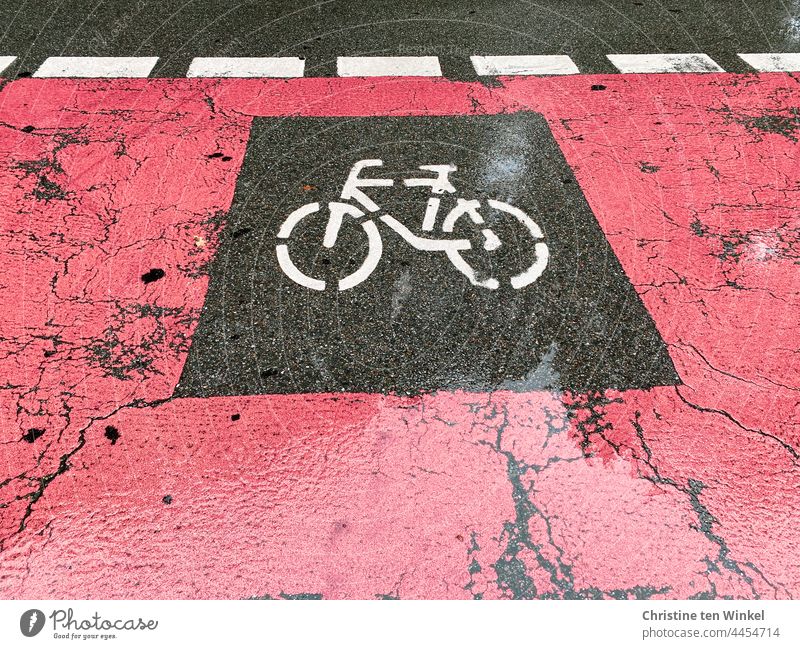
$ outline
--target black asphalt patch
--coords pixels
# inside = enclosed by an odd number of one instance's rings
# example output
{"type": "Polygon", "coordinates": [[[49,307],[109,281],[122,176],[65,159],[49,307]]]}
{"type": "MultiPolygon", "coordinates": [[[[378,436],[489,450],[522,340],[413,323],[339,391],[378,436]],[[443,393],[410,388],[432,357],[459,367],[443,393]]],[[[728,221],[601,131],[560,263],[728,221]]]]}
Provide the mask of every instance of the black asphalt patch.
{"type": "Polygon", "coordinates": [[[605,238],[543,117],[534,113],[489,116],[256,119],[220,250],[211,266],[208,296],[176,396],[216,396],[246,394],[326,392],[392,392],[408,394],[434,390],[629,389],[679,382],[663,341],[605,238]],[[341,189],[353,164],[364,159],[382,159],[384,166],[365,169],[361,177],[394,179],[394,186],[361,188],[382,209],[360,219],[345,215],[336,246],[323,247],[329,202],[342,202],[341,189]],[[443,252],[419,250],[377,217],[388,213],[419,237],[469,240],[471,248],[461,253],[479,283],[497,279],[499,289],[474,285],[443,252]],[[435,175],[418,169],[421,165],[456,165],[450,179],[457,193],[443,193],[436,228],[426,233],[421,228],[431,187],[404,187],[402,179],[435,175]],[[489,198],[520,209],[538,223],[549,251],[549,261],[539,279],[522,288],[511,287],[511,278],[536,263],[535,238],[512,214],[489,207],[489,198]],[[338,282],[360,268],[369,251],[365,221],[376,223],[384,249],[374,272],[351,289],[339,290],[338,282]],[[480,201],[484,225],[460,218],[451,233],[442,232],[443,220],[458,198],[480,201]],[[290,279],[279,264],[275,247],[284,243],[295,266],[305,276],[326,284],[325,290],[315,290],[290,279]],[[300,221],[287,239],[276,236],[287,217],[302,205],[320,205],[300,221]],[[495,250],[483,249],[487,225],[503,244],[495,250]]]}
{"type": "Polygon", "coordinates": [[[33,0],[0,3],[0,53],[19,56],[6,74],[29,77],[48,56],[160,56],[153,76],[184,77],[193,57],[297,56],[306,58],[306,76],[335,76],[337,56],[440,56],[444,74],[450,78],[475,78],[469,59],[471,55],[569,54],[583,73],[612,73],[616,71],[604,55],[612,53],[705,52],[729,72],[748,72],[753,70],[735,55],[739,52],[797,51],[797,9],[782,0],[673,0],[667,4],[653,0],[554,0],[529,4],[513,0],[427,2],[423,0],[330,0],[256,1],[233,3],[226,0],[99,0],[88,5],[80,0],[33,0]]]}

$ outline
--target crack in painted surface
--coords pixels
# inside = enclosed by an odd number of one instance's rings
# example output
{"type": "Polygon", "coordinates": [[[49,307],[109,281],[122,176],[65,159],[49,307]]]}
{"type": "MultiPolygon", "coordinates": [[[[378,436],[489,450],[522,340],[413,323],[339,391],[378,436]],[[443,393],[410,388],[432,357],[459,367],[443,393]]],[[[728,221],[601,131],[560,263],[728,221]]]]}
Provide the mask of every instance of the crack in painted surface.
{"type": "Polygon", "coordinates": [[[6,189],[0,255],[1,464],[12,468],[0,480],[0,591],[6,597],[166,597],[386,598],[439,597],[508,598],[788,598],[800,595],[800,541],[794,504],[800,491],[797,316],[798,219],[796,182],[798,91],[788,75],[662,78],[578,77],[561,80],[514,79],[490,86],[419,80],[388,84],[342,79],[247,82],[99,81],[29,80],[2,85],[0,182],[6,189]],[[217,245],[245,144],[250,115],[475,114],[525,109],[544,113],[612,247],[667,343],[683,385],[642,391],[563,394],[543,391],[427,394],[412,398],[381,395],[323,395],[199,400],[171,398],[205,296],[207,266],[217,245]]]}

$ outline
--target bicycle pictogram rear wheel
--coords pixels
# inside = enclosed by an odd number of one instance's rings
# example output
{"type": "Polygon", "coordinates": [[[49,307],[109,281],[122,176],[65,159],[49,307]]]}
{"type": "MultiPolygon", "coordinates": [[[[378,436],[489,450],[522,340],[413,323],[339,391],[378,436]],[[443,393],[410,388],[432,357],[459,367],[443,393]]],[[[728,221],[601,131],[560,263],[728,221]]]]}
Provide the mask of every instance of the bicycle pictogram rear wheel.
{"type": "MultiPolygon", "coordinates": [[[[522,210],[503,201],[488,199],[488,206],[500,216],[510,216],[514,219],[505,218],[505,223],[495,218],[495,223],[485,221],[483,215],[479,213],[480,202],[476,200],[467,201],[460,198],[457,207],[452,210],[444,220],[442,228],[445,233],[452,233],[461,217],[467,216],[474,226],[480,227],[484,238],[483,250],[487,255],[498,249],[506,250],[511,242],[502,236],[498,238],[493,228],[503,224],[503,231],[507,232],[510,226],[516,224],[515,230],[516,250],[524,253],[522,257],[531,257],[532,261],[524,266],[520,272],[514,274],[508,272],[507,281],[512,288],[519,290],[535,282],[542,274],[546,268],[549,260],[549,250],[547,244],[543,241],[544,235],[539,225],[522,210]]],[[[453,265],[468,278],[473,285],[493,290],[500,288],[502,282],[493,274],[497,269],[487,276],[476,268],[474,260],[469,260],[460,250],[448,250],[447,255],[453,265]]]]}

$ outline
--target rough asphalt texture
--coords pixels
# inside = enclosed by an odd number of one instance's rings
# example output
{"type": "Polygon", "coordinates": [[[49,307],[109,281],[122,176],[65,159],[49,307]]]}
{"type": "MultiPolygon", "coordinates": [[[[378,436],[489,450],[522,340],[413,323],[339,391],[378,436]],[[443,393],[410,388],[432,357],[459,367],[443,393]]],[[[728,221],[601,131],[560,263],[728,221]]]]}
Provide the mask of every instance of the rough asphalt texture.
{"type": "MultiPolygon", "coordinates": [[[[160,80],[15,80],[0,87],[0,416],[0,595],[9,598],[263,597],[784,598],[800,596],[798,340],[800,226],[797,207],[800,88],[796,74],[600,75],[456,83],[437,79],[160,80]],[[275,118],[307,119],[511,115],[522,111],[543,115],[606,241],[666,347],[678,379],[634,389],[571,390],[553,383],[543,390],[439,391],[428,394],[257,394],[203,398],[174,397],[215,279],[209,275],[232,234],[228,221],[252,132],[275,118]]],[[[509,4],[486,3],[473,9],[497,27],[441,19],[392,24],[431,47],[458,41],[495,53],[524,41],[526,53],[556,53],[566,38],[577,59],[619,51],[706,51],[729,70],[737,69],[724,52],[796,50],[795,22],[777,3],[637,5],[557,5],[576,22],[545,20],[541,4],[515,16],[509,4]],[[522,41],[488,36],[514,27],[522,41]]],[[[323,3],[298,20],[255,19],[247,10],[163,4],[127,16],[103,52],[90,42],[100,25],[111,35],[112,5],[98,5],[89,17],[68,6],[50,20],[47,5],[30,3],[11,7],[4,47],[30,72],[47,54],[156,54],[165,57],[160,74],[183,75],[191,56],[222,52],[200,48],[203,39],[253,44],[237,37],[274,20],[271,34],[251,54],[274,54],[323,32],[328,69],[333,55],[367,52],[399,53],[384,27],[344,29],[336,25],[377,19],[342,15],[341,3],[323,3]]],[[[300,185],[290,201],[302,205],[309,192],[300,185]]],[[[378,21],[390,21],[394,3],[382,6],[378,21]]],[[[474,10],[452,2],[453,16],[474,10]]]]}
{"type": "Polygon", "coordinates": [[[611,53],[706,52],[729,72],[745,72],[751,70],[735,53],[797,51],[800,23],[796,8],[783,0],[673,0],[666,2],[658,0],[551,0],[544,2],[447,0],[442,2],[362,0],[356,2],[337,0],[283,2],[272,0],[250,0],[245,2],[165,0],[101,1],[89,3],[78,0],[25,0],[0,4],[0,50],[21,57],[11,72],[31,74],[47,56],[162,56],[154,75],[166,77],[184,76],[193,56],[301,56],[307,59],[306,76],[334,76],[337,55],[439,55],[446,77],[474,79],[468,56],[479,54],[570,54],[583,72],[615,72],[605,55],[611,53]]]}

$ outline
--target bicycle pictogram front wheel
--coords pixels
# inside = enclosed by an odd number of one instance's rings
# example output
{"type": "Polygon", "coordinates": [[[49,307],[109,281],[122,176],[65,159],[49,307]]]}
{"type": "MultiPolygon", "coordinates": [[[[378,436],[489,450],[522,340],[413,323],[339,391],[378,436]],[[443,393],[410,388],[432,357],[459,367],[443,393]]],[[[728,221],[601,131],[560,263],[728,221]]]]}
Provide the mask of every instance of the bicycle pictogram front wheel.
{"type": "MultiPolygon", "coordinates": [[[[278,262],[284,274],[298,284],[313,290],[324,291],[330,283],[326,279],[307,274],[301,270],[292,258],[290,248],[294,234],[297,239],[297,227],[303,222],[314,218],[321,210],[321,203],[309,203],[295,210],[284,221],[277,235],[279,242],[276,246],[276,254],[278,262]]],[[[367,279],[377,266],[382,256],[382,239],[374,221],[365,219],[357,223],[366,238],[366,257],[356,270],[337,280],[337,287],[339,291],[351,289],[367,279]]],[[[366,215],[362,210],[350,204],[338,202],[330,202],[327,206],[328,217],[323,239],[319,242],[320,248],[332,249],[340,240],[339,234],[346,217],[355,220],[360,219],[366,215]]]]}

